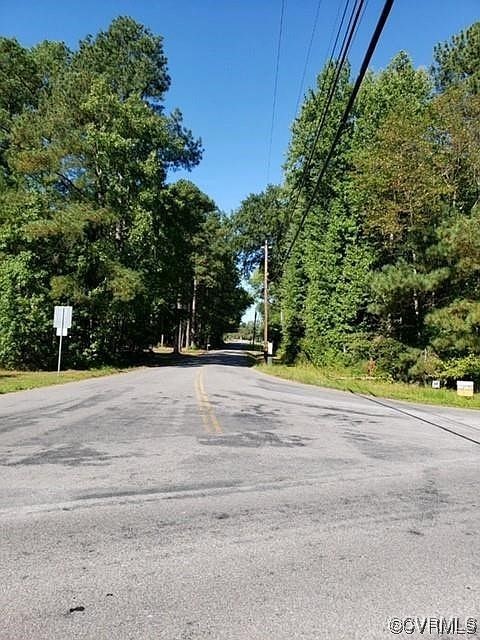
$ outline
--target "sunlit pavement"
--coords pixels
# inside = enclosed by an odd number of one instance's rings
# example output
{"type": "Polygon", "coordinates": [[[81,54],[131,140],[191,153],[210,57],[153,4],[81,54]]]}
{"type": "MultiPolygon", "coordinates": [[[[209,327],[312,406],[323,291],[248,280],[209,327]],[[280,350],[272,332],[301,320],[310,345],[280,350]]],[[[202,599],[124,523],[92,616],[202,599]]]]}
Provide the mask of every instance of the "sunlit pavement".
{"type": "Polygon", "coordinates": [[[186,365],[142,369],[129,373],[0,397],[1,640],[152,639],[184,640],[202,638],[265,640],[422,637],[417,625],[425,618],[480,618],[480,466],[480,412],[376,402],[364,397],[276,380],[247,368],[247,359],[239,350],[226,350],[187,360],[186,365]]]}

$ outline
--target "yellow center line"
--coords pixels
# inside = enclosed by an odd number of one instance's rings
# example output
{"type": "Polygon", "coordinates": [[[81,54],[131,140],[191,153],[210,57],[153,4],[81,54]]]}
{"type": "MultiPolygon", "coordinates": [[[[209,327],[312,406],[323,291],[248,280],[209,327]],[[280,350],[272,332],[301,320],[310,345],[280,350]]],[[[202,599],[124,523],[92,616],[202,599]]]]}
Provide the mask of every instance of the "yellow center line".
{"type": "Polygon", "coordinates": [[[208,418],[207,412],[205,411],[204,402],[199,385],[200,373],[195,379],[194,383],[196,396],[200,409],[200,413],[202,417],[203,422],[205,431],[208,433],[210,432],[210,424],[208,418]]]}
{"type": "Polygon", "coordinates": [[[205,390],[203,382],[202,370],[200,370],[195,380],[195,390],[201,413],[204,424],[204,427],[207,432],[211,432],[222,433],[222,429],[216,416],[212,405],[205,390]]]}

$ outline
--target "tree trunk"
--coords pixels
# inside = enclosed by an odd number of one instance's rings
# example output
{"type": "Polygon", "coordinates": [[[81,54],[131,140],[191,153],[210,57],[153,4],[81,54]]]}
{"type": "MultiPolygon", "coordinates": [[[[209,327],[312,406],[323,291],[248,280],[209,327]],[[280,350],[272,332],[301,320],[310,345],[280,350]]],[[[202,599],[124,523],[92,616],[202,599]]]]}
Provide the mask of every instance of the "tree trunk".
{"type": "MultiPolygon", "coordinates": [[[[415,315],[416,329],[416,334],[418,343],[419,345],[421,337],[420,324],[420,312],[419,295],[415,287],[413,290],[413,303],[415,315]]],[[[414,273],[417,274],[416,265],[416,255],[415,251],[412,251],[412,255],[413,269],[414,273]]]]}
{"type": "Polygon", "coordinates": [[[197,281],[194,275],[193,284],[193,290],[191,308],[191,337],[189,333],[190,343],[193,347],[197,340],[196,335],[197,331],[196,322],[196,314],[197,292],[197,281]]]}
{"type": "Polygon", "coordinates": [[[184,341],[184,345],[187,350],[190,346],[191,323],[190,316],[190,315],[189,315],[186,322],[184,341]]]}

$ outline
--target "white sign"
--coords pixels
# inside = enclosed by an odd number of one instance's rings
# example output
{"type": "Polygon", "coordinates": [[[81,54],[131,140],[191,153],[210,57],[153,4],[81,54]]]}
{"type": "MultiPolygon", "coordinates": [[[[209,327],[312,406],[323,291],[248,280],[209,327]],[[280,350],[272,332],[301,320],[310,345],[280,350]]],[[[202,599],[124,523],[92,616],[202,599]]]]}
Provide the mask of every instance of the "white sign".
{"type": "Polygon", "coordinates": [[[473,381],[457,381],[457,395],[466,396],[470,397],[474,395],[474,385],[473,381]]]}
{"type": "Polygon", "coordinates": [[[54,318],[53,325],[57,330],[57,335],[61,335],[58,330],[63,331],[63,335],[67,335],[64,330],[71,328],[72,324],[72,306],[55,306],[54,311],[54,318]]]}
{"type": "Polygon", "coordinates": [[[435,389],[440,389],[441,384],[440,381],[441,380],[432,380],[432,388],[435,389]]]}
{"type": "Polygon", "coordinates": [[[62,337],[68,335],[68,330],[72,325],[72,306],[55,306],[54,311],[54,316],[53,325],[56,329],[57,336],[60,336],[59,346],[58,361],[57,373],[60,374],[62,347],[62,337]]]}

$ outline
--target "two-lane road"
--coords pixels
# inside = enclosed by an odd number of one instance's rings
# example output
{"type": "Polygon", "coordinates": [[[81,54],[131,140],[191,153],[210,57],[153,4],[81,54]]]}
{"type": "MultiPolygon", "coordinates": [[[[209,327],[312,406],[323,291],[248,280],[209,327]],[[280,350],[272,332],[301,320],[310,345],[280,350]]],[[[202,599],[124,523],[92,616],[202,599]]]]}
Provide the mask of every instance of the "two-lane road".
{"type": "Polygon", "coordinates": [[[381,401],[277,380],[249,370],[245,356],[233,349],[190,359],[185,365],[143,369],[124,374],[0,397],[0,640],[144,639],[308,640],[422,637],[421,633],[392,635],[387,626],[388,617],[422,616],[469,617],[480,619],[480,413],[381,401]]]}

